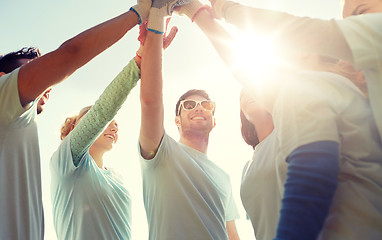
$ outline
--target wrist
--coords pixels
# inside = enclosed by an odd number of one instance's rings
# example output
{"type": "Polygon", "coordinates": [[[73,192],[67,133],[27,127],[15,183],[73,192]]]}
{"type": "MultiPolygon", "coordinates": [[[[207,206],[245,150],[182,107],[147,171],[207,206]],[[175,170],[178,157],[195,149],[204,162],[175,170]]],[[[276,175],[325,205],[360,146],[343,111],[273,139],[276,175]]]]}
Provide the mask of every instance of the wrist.
{"type": "Polygon", "coordinates": [[[148,17],[151,5],[145,4],[140,3],[130,8],[130,10],[136,13],[139,19],[139,25],[143,23],[148,17]]]}
{"type": "Polygon", "coordinates": [[[164,19],[165,15],[161,9],[153,8],[151,8],[149,15],[150,16],[148,21],[147,30],[153,32],[157,34],[164,34],[165,24],[164,19]]]}
{"type": "Polygon", "coordinates": [[[197,0],[194,1],[188,4],[181,6],[179,11],[179,15],[185,15],[192,21],[194,17],[194,15],[198,12],[201,7],[203,7],[202,3],[201,3],[197,0]]]}
{"type": "Polygon", "coordinates": [[[197,16],[201,11],[210,9],[210,6],[206,5],[201,6],[192,16],[191,19],[192,23],[193,21],[194,23],[195,19],[197,16]]]}
{"type": "Polygon", "coordinates": [[[226,12],[231,6],[236,5],[237,5],[237,3],[229,1],[223,0],[214,0],[212,4],[212,7],[216,16],[217,19],[225,19],[226,15],[226,12]]]}

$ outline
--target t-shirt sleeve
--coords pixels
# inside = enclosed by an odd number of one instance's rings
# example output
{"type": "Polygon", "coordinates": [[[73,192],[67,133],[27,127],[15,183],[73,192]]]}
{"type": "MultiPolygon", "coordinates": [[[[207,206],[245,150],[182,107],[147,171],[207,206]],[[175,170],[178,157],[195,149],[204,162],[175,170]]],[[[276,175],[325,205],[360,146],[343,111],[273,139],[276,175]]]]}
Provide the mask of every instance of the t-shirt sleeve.
{"type": "Polygon", "coordinates": [[[144,159],[141,153],[141,147],[139,141],[138,142],[138,151],[140,158],[140,162],[142,170],[143,169],[149,168],[153,168],[157,166],[163,159],[165,159],[167,151],[168,142],[172,140],[165,132],[163,137],[162,138],[157,151],[153,159],[144,159]]]}
{"type": "Polygon", "coordinates": [[[105,90],[89,111],[72,131],[70,138],[70,145],[73,156],[73,163],[77,166],[81,158],[88,150],[102,131],[109,121],[111,121],[117,113],[126,99],[130,92],[136,85],[140,77],[140,71],[133,58],[129,63],[114,79],[105,90]]]}
{"type": "Polygon", "coordinates": [[[303,145],[320,141],[329,141],[340,142],[340,138],[336,121],[338,114],[340,111],[340,106],[343,101],[335,86],[326,81],[321,81],[321,78],[326,78],[334,75],[330,73],[306,72],[296,77],[297,80],[284,84],[276,101],[272,115],[274,120],[275,128],[282,156],[284,160],[294,150],[303,145]]]}
{"type": "MultiPolygon", "coordinates": [[[[63,139],[58,149],[54,153],[51,158],[50,164],[50,168],[52,173],[52,176],[63,176],[67,175],[72,174],[77,167],[73,164],[73,159],[71,151],[70,143],[71,137],[70,139],[71,131],[67,137],[63,139]]],[[[81,157],[85,159],[86,159],[85,154],[81,157]]],[[[87,151],[86,154],[90,154],[87,151]]],[[[80,163],[84,164],[84,161],[80,163]]]]}
{"type": "MultiPolygon", "coordinates": [[[[0,127],[6,127],[11,123],[18,117],[26,111],[21,105],[19,97],[18,88],[18,79],[19,67],[17,69],[8,74],[5,75],[0,78],[0,127]]],[[[32,105],[28,108],[30,109],[32,105]]],[[[34,119],[29,119],[32,120],[34,119]]]]}
{"type": "Polygon", "coordinates": [[[337,25],[342,32],[353,54],[355,68],[359,70],[374,68],[377,66],[382,67],[382,13],[374,13],[348,17],[341,21],[337,21],[337,25]]]}
{"type": "Polygon", "coordinates": [[[229,184],[230,190],[231,188],[230,194],[228,198],[228,201],[225,215],[225,219],[226,221],[230,221],[235,220],[240,218],[240,217],[235,201],[233,197],[232,191],[231,184],[229,184]]]}
{"type": "Polygon", "coordinates": [[[382,13],[370,13],[346,18],[342,21],[338,21],[338,25],[345,37],[354,57],[354,65],[356,69],[363,70],[363,73],[367,82],[368,95],[373,112],[373,117],[375,121],[381,138],[382,138],[382,110],[381,106],[382,98],[381,92],[382,86],[382,13]]]}

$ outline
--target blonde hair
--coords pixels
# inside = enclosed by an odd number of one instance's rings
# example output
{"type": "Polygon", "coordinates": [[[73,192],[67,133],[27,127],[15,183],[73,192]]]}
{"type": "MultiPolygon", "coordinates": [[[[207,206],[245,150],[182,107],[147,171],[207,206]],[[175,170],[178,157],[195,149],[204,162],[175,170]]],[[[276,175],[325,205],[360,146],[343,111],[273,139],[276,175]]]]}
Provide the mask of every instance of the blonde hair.
{"type": "Polygon", "coordinates": [[[79,113],[79,114],[76,115],[71,117],[67,117],[61,129],[60,139],[63,140],[74,128],[78,123],[83,116],[89,111],[92,106],[88,106],[83,108],[82,108],[79,113]]]}

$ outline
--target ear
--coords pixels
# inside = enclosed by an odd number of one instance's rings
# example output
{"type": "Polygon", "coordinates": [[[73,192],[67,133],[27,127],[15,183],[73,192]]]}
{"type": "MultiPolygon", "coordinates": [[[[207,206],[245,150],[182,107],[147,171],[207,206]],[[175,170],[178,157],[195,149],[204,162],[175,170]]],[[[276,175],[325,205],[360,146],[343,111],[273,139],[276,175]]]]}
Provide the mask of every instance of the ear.
{"type": "Polygon", "coordinates": [[[216,119],[217,118],[213,117],[213,127],[217,126],[216,125],[216,119]]]}
{"type": "Polygon", "coordinates": [[[6,74],[5,72],[0,72],[0,77],[6,74]]]}
{"type": "Polygon", "coordinates": [[[175,123],[178,128],[181,126],[180,116],[176,116],[175,119],[175,123]]]}

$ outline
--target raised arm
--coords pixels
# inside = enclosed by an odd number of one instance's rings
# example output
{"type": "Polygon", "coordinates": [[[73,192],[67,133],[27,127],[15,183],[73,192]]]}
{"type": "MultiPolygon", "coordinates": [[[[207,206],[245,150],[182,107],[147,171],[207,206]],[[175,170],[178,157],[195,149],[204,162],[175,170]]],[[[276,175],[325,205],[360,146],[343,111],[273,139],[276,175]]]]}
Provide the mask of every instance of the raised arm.
{"type": "Polygon", "coordinates": [[[164,133],[164,113],[162,93],[162,57],[163,35],[159,33],[155,33],[152,31],[148,31],[145,42],[145,46],[142,57],[142,70],[141,93],[140,97],[141,103],[141,119],[140,140],[141,154],[146,159],[150,159],[154,157],[164,133]]]}
{"type": "Polygon", "coordinates": [[[59,83],[68,77],[75,71],[103,51],[112,45],[120,39],[133,27],[140,21],[135,11],[129,11],[121,15],[85,31],[65,42],[56,50],[40,57],[23,66],[20,70],[18,78],[18,86],[20,101],[24,107],[43,93],[49,87],[59,83]]]}
{"type": "Polygon", "coordinates": [[[164,134],[164,113],[162,93],[162,87],[163,83],[162,74],[162,48],[167,48],[172,41],[176,34],[177,28],[173,27],[167,37],[162,36],[167,28],[168,21],[164,23],[165,16],[171,14],[172,10],[167,7],[171,3],[164,4],[164,5],[153,2],[153,7],[151,8],[148,23],[146,38],[141,38],[141,42],[144,42],[144,48],[141,67],[142,71],[141,92],[140,98],[141,102],[141,120],[140,139],[141,155],[146,159],[152,159],[155,155],[157,149],[164,134]]]}
{"type": "Polygon", "coordinates": [[[185,15],[190,18],[192,22],[195,22],[209,40],[227,67],[230,68],[231,73],[233,74],[236,80],[243,84],[250,83],[251,76],[245,75],[240,70],[236,64],[237,55],[233,47],[234,39],[225,29],[222,25],[217,22],[215,18],[211,14],[211,8],[205,5],[203,6],[199,1],[195,0],[189,4],[183,6],[176,9],[177,13],[180,15],[185,15]]]}
{"type": "Polygon", "coordinates": [[[256,8],[245,6],[235,2],[223,0],[210,0],[217,18],[223,18],[226,22],[230,23],[243,30],[251,30],[270,35],[275,36],[275,42],[283,46],[286,50],[293,49],[310,53],[328,56],[353,62],[351,51],[343,35],[334,20],[328,20],[314,19],[306,17],[300,17],[282,12],[256,8]]]}
{"type": "Polygon", "coordinates": [[[72,153],[74,166],[77,166],[82,156],[91,146],[107,124],[113,119],[131,91],[135,86],[140,77],[140,71],[135,60],[133,58],[129,63],[114,79],[105,90],[89,111],[81,120],[73,130],[70,136],[70,145],[72,153]]]}

